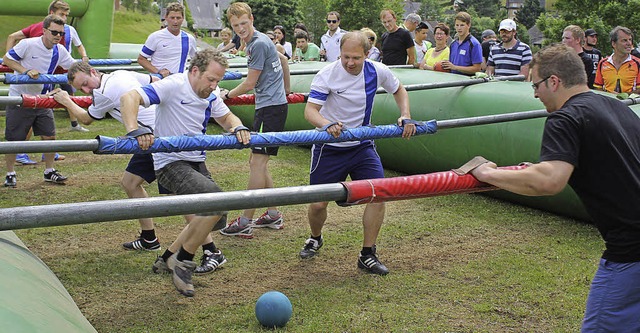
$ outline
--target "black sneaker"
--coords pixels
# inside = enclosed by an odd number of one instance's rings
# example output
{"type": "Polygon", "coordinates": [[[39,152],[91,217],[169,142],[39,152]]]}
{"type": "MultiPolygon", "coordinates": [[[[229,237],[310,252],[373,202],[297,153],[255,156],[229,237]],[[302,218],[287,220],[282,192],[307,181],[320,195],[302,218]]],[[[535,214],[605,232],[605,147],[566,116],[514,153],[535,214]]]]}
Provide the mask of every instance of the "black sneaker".
{"type": "Polygon", "coordinates": [[[44,181],[47,182],[51,182],[57,184],[64,184],[67,179],[68,178],[62,175],[55,169],[52,172],[44,174],[44,181]]]}
{"type": "Polygon", "coordinates": [[[201,259],[201,265],[195,268],[194,274],[199,275],[203,275],[208,274],[214,272],[218,268],[227,262],[227,260],[220,250],[214,253],[207,250],[203,255],[201,259]]]}
{"type": "Polygon", "coordinates": [[[122,245],[125,250],[136,250],[157,251],[161,249],[160,243],[156,237],[153,241],[148,241],[141,237],[133,241],[124,243],[122,245]]]}
{"type": "Polygon", "coordinates": [[[312,238],[308,238],[305,242],[304,248],[300,251],[299,255],[302,259],[306,259],[314,257],[317,253],[317,252],[323,245],[323,240],[321,236],[320,242],[312,238]]]}
{"type": "Polygon", "coordinates": [[[5,179],[4,186],[7,187],[16,187],[17,185],[17,179],[16,174],[11,174],[13,175],[7,175],[5,179]]]}
{"type": "Polygon", "coordinates": [[[152,266],[152,269],[153,273],[158,274],[170,274],[172,273],[164,259],[160,256],[158,256],[152,266]]]}
{"type": "Polygon", "coordinates": [[[173,271],[172,277],[173,283],[177,291],[178,291],[183,295],[189,297],[193,297],[195,293],[194,287],[192,281],[192,275],[197,265],[194,261],[177,261],[177,254],[173,254],[168,260],[167,265],[169,269],[173,271]]]}
{"type": "Polygon", "coordinates": [[[374,253],[363,256],[361,253],[359,256],[357,265],[360,269],[364,270],[369,273],[380,275],[385,275],[389,273],[388,269],[385,265],[380,262],[375,253],[375,247],[374,249],[374,253]]]}

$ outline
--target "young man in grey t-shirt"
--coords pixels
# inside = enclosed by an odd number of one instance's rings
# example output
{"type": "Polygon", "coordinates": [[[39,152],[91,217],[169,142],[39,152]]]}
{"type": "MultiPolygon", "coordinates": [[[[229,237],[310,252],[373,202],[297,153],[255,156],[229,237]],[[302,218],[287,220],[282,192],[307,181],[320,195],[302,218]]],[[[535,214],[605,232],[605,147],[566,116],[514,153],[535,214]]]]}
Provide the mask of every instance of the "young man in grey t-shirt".
{"type": "MultiPolygon", "coordinates": [[[[286,96],[289,91],[289,69],[286,57],[277,51],[272,41],[264,34],[256,30],[253,25],[252,9],[244,2],[235,2],[227,10],[227,16],[234,31],[246,44],[248,74],[246,80],[230,91],[222,92],[222,99],[234,98],[251,90],[255,90],[255,104],[256,110],[253,127],[253,131],[260,132],[278,132],[283,130],[288,111],[288,106],[286,96]]],[[[243,215],[231,221],[228,226],[220,231],[223,235],[253,238],[252,227],[267,227],[275,229],[283,229],[283,218],[281,212],[275,207],[268,207],[267,211],[255,220],[252,220],[256,209],[248,209],[244,211],[243,215]]],[[[278,147],[268,147],[266,148],[253,148],[250,157],[250,169],[248,189],[273,188],[273,181],[267,167],[270,156],[277,155],[278,147]]]]}

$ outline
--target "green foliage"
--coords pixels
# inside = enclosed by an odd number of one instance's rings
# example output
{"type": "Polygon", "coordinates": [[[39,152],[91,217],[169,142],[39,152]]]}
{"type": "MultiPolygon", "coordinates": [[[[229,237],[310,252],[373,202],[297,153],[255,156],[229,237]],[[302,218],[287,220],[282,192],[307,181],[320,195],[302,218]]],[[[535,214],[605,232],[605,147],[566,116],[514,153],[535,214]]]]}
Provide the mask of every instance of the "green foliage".
{"type": "Polygon", "coordinates": [[[120,4],[128,10],[141,12],[142,14],[146,14],[150,13],[154,11],[154,9],[152,6],[152,0],[122,0],[120,4]]]}
{"type": "Polygon", "coordinates": [[[299,8],[303,9],[303,14],[302,21],[307,28],[310,34],[311,41],[319,45],[322,34],[328,29],[325,21],[328,10],[327,9],[328,0],[299,0],[299,8]]]}
{"type": "Polygon", "coordinates": [[[341,28],[348,30],[358,30],[364,27],[368,27],[375,31],[379,36],[386,31],[382,25],[379,16],[380,12],[384,9],[390,9],[395,11],[399,26],[402,23],[403,5],[401,0],[354,0],[350,1],[334,0],[329,0],[328,10],[336,11],[341,14],[341,28]]]}
{"type": "Polygon", "coordinates": [[[496,18],[501,6],[501,0],[464,0],[464,2],[459,5],[460,10],[463,11],[470,12],[471,8],[475,9],[475,12],[481,17],[489,17],[496,18]]]}
{"type": "Polygon", "coordinates": [[[159,19],[156,14],[148,14],[144,15],[130,11],[121,8],[121,9],[115,12],[114,19],[114,24],[112,32],[112,43],[144,43],[149,34],[159,29],[160,25],[159,19]]]}
{"type": "Polygon", "coordinates": [[[445,7],[449,5],[448,1],[444,2],[444,3],[440,0],[423,0],[420,7],[419,11],[419,15],[425,20],[444,21],[444,15],[445,7]]]}
{"type": "Polygon", "coordinates": [[[525,0],[523,8],[516,13],[516,17],[517,21],[525,26],[525,27],[530,28],[534,26],[540,14],[545,12],[545,10],[540,4],[539,0],[525,0]]]}
{"type": "Polygon", "coordinates": [[[188,6],[188,5],[187,1],[184,1],[183,6],[184,4],[185,12],[185,21],[186,19],[188,29],[193,32],[195,31],[194,26],[193,28],[194,20],[192,14],[188,6]]]}

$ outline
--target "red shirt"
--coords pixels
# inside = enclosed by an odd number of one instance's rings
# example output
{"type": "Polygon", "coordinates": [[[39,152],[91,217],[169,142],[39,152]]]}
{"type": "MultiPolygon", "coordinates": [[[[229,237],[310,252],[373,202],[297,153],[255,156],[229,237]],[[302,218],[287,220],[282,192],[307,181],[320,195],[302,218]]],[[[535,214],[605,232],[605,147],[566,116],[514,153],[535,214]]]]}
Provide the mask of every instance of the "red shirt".
{"type": "MultiPolygon", "coordinates": [[[[40,37],[44,34],[43,29],[43,22],[41,21],[37,23],[35,23],[21,30],[23,34],[24,34],[26,38],[36,37],[40,37]]],[[[65,45],[65,38],[61,38],[59,44],[64,45],[65,45]]]]}

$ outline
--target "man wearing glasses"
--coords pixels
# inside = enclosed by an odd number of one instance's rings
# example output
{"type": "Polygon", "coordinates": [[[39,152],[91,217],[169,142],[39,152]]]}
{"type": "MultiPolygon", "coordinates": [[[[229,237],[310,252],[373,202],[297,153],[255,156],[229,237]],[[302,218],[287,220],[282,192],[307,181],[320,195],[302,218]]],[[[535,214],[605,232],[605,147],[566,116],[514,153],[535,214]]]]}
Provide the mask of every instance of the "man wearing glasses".
{"type": "Polygon", "coordinates": [[[326,20],[328,28],[327,32],[321,37],[320,56],[324,58],[327,62],[331,62],[335,61],[339,58],[340,52],[340,41],[342,37],[346,32],[339,27],[340,23],[340,15],[337,11],[332,11],[327,14],[327,18],[326,20]]]}
{"type": "MultiPolygon", "coordinates": [[[[52,74],[58,65],[67,70],[75,61],[64,46],[58,44],[64,35],[64,19],[56,15],[48,15],[43,22],[44,34],[40,37],[24,39],[6,53],[3,59],[4,64],[14,70],[16,74],[25,74],[35,80],[42,73],[52,74]]],[[[6,106],[6,121],[5,136],[8,141],[24,141],[32,127],[33,133],[40,136],[42,140],[55,140],[56,131],[53,113],[53,109],[29,109],[16,106],[6,106]]],[[[33,95],[46,94],[52,90],[54,84],[11,84],[9,92],[9,96],[20,96],[24,94],[33,95]]],[[[55,153],[44,153],[45,165],[44,180],[56,184],[62,184],[68,179],[53,168],[55,153]]],[[[7,173],[4,186],[9,187],[15,187],[17,182],[14,166],[16,159],[16,154],[5,154],[7,173]]]]}
{"type": "Polygon", "coordinates": [[[470,172],[479,180],[518,194],[532,196],[553,195],[562,191],[568,183],[580,198],[603,238],[605,242],[605,250],[600,260],[599,266],[591,285],[582,326],[582,332],[640,332],[638,317],[640,310],[640,290],[637,283],[640,279],[640,206],[636,203],[640,189],[640,118],[628,107],[616,99],[591,92],[587,85],[587,76],[581,59],[573,49],[564,45],[553,45],[536,53],[531,63],[531,71],[535,97],[540,99],[550,114],[545,123],[539,162],[521,170],[499,170],[494,163],[481,160],[477,163],[469,163],[469,168],[477,167],[470,172]]]}

